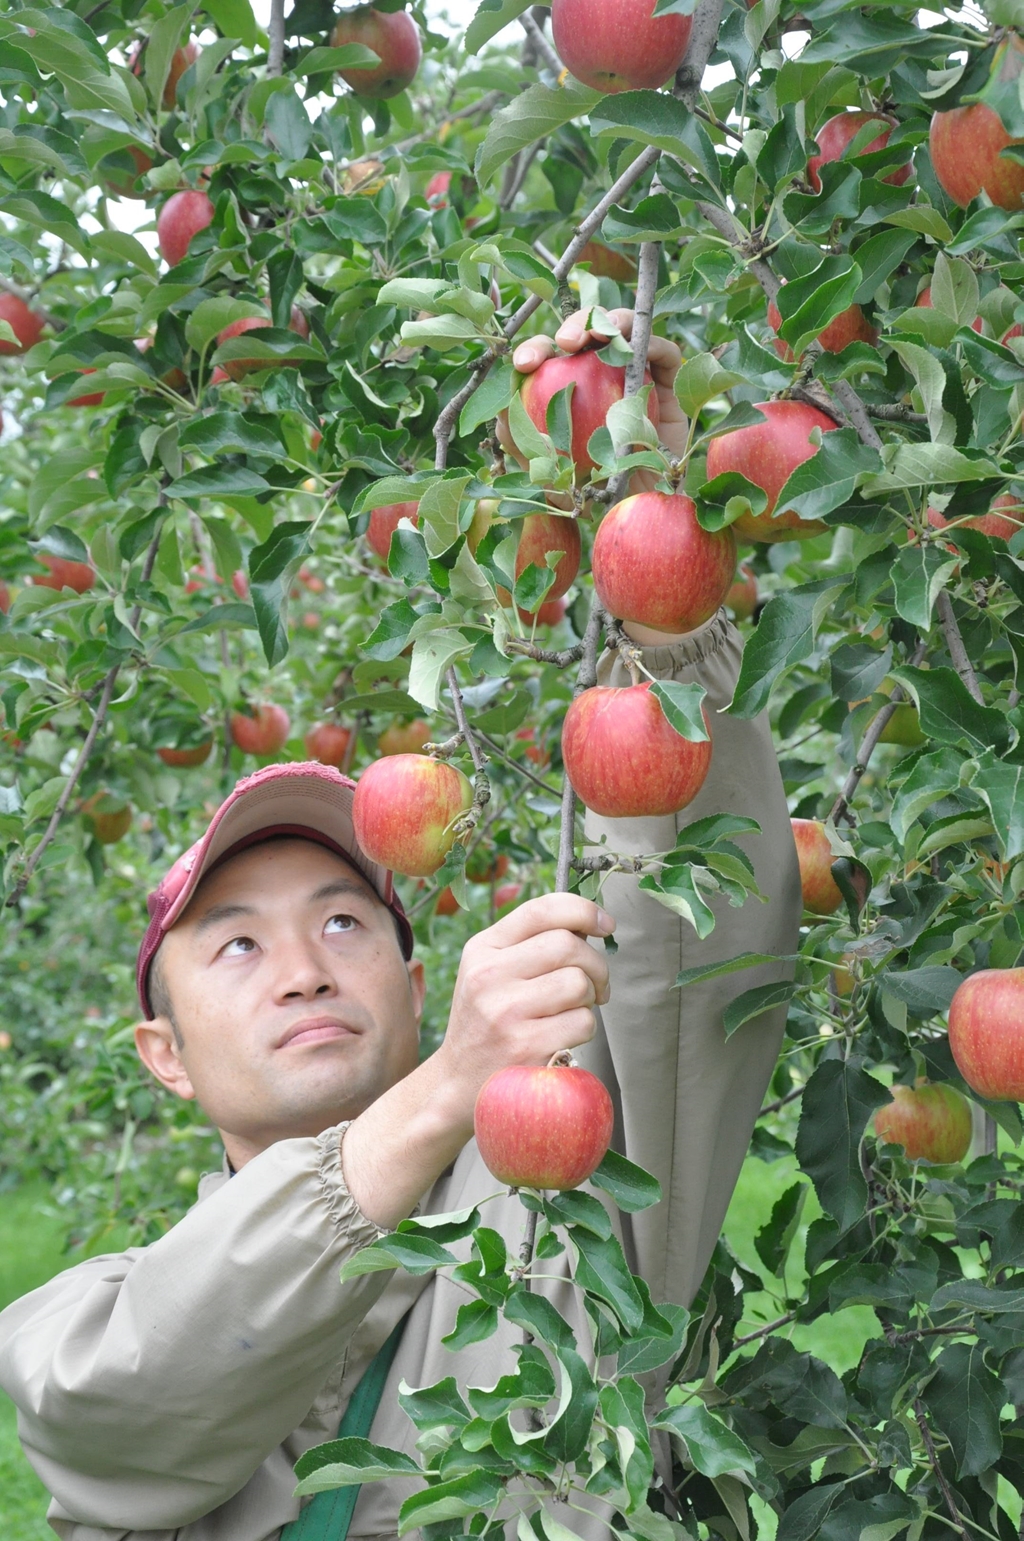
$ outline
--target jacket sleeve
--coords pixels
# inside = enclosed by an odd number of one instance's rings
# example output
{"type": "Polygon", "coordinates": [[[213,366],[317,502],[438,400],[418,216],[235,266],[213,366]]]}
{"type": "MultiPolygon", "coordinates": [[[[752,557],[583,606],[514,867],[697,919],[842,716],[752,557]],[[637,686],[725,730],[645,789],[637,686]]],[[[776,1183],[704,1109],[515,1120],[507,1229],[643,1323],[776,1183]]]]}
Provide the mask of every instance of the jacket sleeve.
{"type": "Polygon", "coordinates": [[[391,1276],[380,1272],[340,1284],[340,1265],[382,1233],[358,1211],[344,1184],[340,1159],[341,1126],[317,1137],[280,1141],[255,1158],[165,1235],[147,1248],[94,1259],[59,1275],[0,1314],[0,1383],[17,1405],[25,1453],[58,1503],[79,1522],[128,1530],[175,1528],[209,1513],[239,1490],[265,1458],[303,1421],[358,1324],[391,1276]]]}
{"type": "MultiPolygon", "coordinates": [[[[779,1050],[787,1008],[764,1013],[725,1039],[722,1010],[734,997],[754,986],[791,976],[792,966],[782,961],[678,989],[674,984],[679,971],[752,951],[780,956],[796,952],[801,906],[798,866],[787,806],[766,713],[748,721],[722,713],[732,698],[742,653],[739,635],[722,611],[702,629],[676,644],[640,649],[644,667],[657,678],[704,684],[713,748],[710,772],[695,800],[679,814],[664,818],[605,819],[588,812],[584,830],[591,846],[628,855],[671,849],[684,825],[717,812],[753,816],[762,832],[738,840],[752,861],[765,904],[750,897],[740,909],[715,901],[716,928],[701,942],[691,926],[638,888],[636,877],[611,873],[603,889],[603,903],[617,919],[618,952],[610,958],[611,1000],[602,1010],[604,1032],[595,1039],[588,1060],[617,1093],[620,1148],[662,1182],[663,1202],[629,1219],[626,1240],[656,1299],[689,1305],[710,1260],[779,1050]]],[[[630,678],[617,654],[603,655],[599,683],[628,686],[630,678]]]]}

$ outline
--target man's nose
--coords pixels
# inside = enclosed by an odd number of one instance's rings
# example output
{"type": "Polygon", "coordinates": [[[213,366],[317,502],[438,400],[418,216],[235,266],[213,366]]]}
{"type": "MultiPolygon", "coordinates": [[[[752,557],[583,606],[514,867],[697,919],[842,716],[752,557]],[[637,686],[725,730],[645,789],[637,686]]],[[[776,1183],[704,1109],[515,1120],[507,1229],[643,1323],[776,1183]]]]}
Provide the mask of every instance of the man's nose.
{"type": "Polygon", "coordinates": [[[276,993],[280,1000],[311,999],[336,994],[336,983],[320,948],[309,941],[296,939],[283,952],[279,962],[276,993]]]}

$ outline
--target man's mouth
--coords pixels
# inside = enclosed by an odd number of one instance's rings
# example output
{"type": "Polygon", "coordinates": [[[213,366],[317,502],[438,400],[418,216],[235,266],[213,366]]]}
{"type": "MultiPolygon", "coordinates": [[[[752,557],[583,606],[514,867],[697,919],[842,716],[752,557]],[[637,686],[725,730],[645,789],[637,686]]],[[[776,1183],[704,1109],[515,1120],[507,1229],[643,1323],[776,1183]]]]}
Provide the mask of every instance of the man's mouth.
{"type": "Polygon", "coordinates": [[[276,1045],[278,1049],[286,1047],[325,1042],[357,1036],[357,1030],[333,1017],[319,1016],[311,1018],[303,1019],[291,1025],[276,1045]]]}

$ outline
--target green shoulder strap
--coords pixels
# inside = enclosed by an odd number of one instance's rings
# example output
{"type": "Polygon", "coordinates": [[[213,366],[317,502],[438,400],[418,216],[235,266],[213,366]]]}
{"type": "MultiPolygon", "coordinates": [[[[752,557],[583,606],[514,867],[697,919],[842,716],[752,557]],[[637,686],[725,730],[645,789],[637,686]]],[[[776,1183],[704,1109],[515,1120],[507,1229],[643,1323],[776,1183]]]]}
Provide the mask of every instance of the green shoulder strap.
{"type": "MultiPolygon", "coordinates": [[[[317,1493],[296,1519],[284,1527],[280,1533],[280,1541],[346,1541],[360,1489],[359,1485],[317,1493]]],[[[340,1424],[337,1437],[368,1437],[405,1324],[404,1316],[369,1364],[353,1393],[340,1424]]]]}

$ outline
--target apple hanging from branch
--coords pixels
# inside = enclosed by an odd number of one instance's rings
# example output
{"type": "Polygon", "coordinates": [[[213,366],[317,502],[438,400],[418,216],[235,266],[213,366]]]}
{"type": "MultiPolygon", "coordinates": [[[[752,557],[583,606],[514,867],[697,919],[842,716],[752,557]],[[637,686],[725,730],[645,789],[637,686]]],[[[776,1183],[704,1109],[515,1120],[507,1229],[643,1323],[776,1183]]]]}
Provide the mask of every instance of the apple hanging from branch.
{"type": "Polygon", "coordinates": [[[807,539],[828,529],[820,520],[805,520],[793,509],[774,515],[780,492],[797,467],[818,452],[809,435],[816,427],[822,434],[836,430],[838,425],[820,409],[794,400],[758,402],[756,409],[764,415],[765,422],[733,430],[712,439],[707,452],[707,475],[709,480],[733,470],[767,493],[768,503],[762,514],[744,513],[732,526],[738,539],[766,543],[796,539],[807,539]]]}
{"type": "Polygon", "coordinates": [[[510,1066],[493,1074],[484,1084],[477,1097],[474,1120],[477,1145],[485,1165],[498,1180],[511,1186],[548,1190],[564,1190],[576,1187],[593,1173],[609,1149],[614,1123],[614,1107],[606,1087],[596,1076],[576,1065],[553,1063],[546,1066],[510,1066]]]}
{"type": "Polygon", "coordinates": [[[673,14],[654,16],[654,0],[552,0],[551,17],[552,34],[557,54],[575,78],[594,89],[606,93],[657,88],[665,84],[684,60],[693,24],[692,15],[673,14]]]}
{"type": "Polygon", "coordinates": [[[703,529],[697,521],[696,506],[688,496],[650,491],[630,496],[609,511],[600,524],[592,552],[592,569],[595,588],[604,607],[617,618],[671,634],[695,630],[717,612],[732,584],[736,565],[736,540],[731,528],[712,533],[703,529]]]}
{"type": "MultiPolygon", "coordinates": [[[[702,740],[685,739],[670,723],[649,682],[623,687],[596,687],[583,691],[569,707],[562,728],[562,752],[567,775],[586,807],[600,815],[613,818],[662,816],[678,812],[695,798],[706,778],[713,754],[710,736],[702,740]]],[[[707,717],[702,706],[705,731],[709,733],[707,717]]]]}
{"type": "Polygon", "coordinates": [[[903,1146],[908,1158],[944,1164],[960,1162],[967,1153],[972,1138],[972,1118],[970,1105],[960,1092],[947,1084],[935,1084],[919,1079],[913,1087],[896,1083],[891,1089],[892,1101],[877,1110],[874,1116],[875,1134],[880,1141],[903,1146]]]}
{"type": "Polygon", "coordinates": [[[455,841],[454,825],[459,816],[469,810],[473,801],[473,787],[465,775],[448,763],[417,754],[395,754],[375,761],[360,775],[353,801],[353,823],[359,845],[371,860],[407,876],[428,877],[438,870],[455,841]]]}
{"type": "Polygon", "coordinates": [[[949,1043],[956,1065],[967,1084],[980,1096],[990,1100],[1024,1101],[1024,968],[982,970],[971,975],[957,988],[949,1009],[949,1043]]]}

